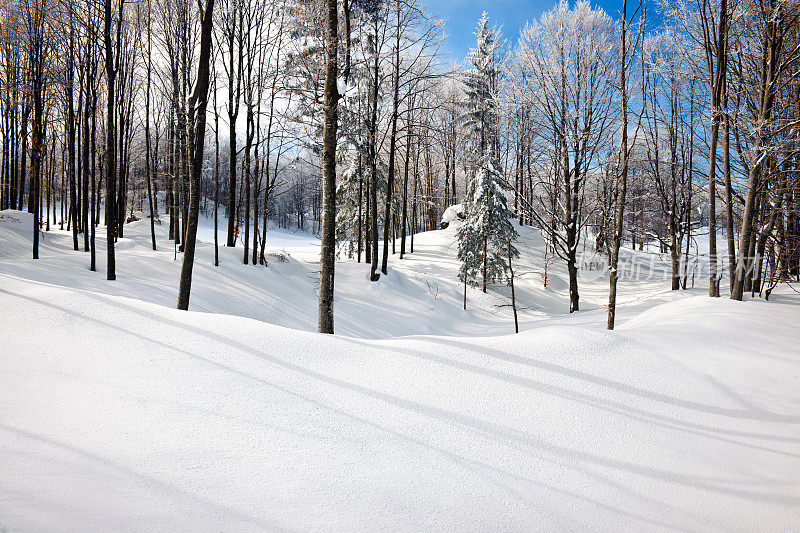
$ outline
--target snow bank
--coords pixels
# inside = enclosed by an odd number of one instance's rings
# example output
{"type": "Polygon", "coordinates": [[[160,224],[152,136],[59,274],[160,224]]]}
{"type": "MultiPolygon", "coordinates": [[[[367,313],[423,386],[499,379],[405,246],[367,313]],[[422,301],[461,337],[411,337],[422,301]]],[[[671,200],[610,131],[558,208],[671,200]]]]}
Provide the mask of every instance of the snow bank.
{"type": "Polygon", "coordinates": [[[464,221],[464,209],[463,204],[457,204],[451,206],[446,209],[442,215],[441,221],[441,225],[442,229],[448,228],[451,223],[455,222],[464,221]]]}
{"type": "Polygon", "coordinates": [[[0,332],[2,339],[0,405],[0,526],[12,530],[106,531],[163,530],[577,530],[788,530],[796,527],[800,516],[800,417],[798,297],[783,294],[770,304],[693,298],[659,306],[610,333],[594,328],[545,326],[511,337],[473,338],[419,337],[381,341],[325,336],[283,328],[240,317],[181,311],[126,298],[23,280],[0,273],[0,332]]]}

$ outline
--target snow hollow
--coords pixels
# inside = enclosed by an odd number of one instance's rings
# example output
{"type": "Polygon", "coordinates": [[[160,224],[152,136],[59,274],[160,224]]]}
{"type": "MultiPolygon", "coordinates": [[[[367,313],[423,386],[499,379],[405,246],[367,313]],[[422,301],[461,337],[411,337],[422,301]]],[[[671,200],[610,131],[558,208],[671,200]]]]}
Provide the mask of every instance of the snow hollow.
{"type": "Polygon", "coordinates": [[[503,530],[793,530],[800,522],[800,297],[784,286],[767,301],[712,300],[704,290],[671,292],[661,278],[621,281],[617,330],[605,331],[606,277],[581,285],[586,310],[570,317],[563,288],[565,272],[555,267],[547,290],[538,272],[543,246],[539,233],[520,226],[517,292],[522,333],[515,335],[505,290],[469,290],[467,312],[462,309],[453,228],[416,235],[414,254],[394,263],[384,280],[370,284],[363,263],[337,263],[336,336],[315,334],[319,244],[312,235],[272,229],[268,234],[268,267],[240,264],[241,249],[220,248],[220,267],[214,268],[211,226],[201,227],[190,312],[174,310],[180,266],[161,226],[157,253],[150,249],[148,221],[130,223],[118,245],[116,282],[103,279],[104,254],[98,249],[98,273],[89,272],[85,253],[71,251],[71,234],[56,230],[45,233],[38,262],[29,259],[31,218],[26,212],[0,212],[0,378],[0,528],[10,531],[503,530]]]}

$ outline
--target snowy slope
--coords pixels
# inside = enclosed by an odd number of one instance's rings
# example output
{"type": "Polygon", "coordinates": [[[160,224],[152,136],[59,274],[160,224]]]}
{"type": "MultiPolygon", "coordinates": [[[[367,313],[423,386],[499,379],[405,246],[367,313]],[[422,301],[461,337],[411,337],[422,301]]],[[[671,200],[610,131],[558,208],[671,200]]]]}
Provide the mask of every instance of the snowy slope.
{"type": "MultiPolygon", "coordinates": [[[[486,295],[477,288],[469,288],[467,312],[462,309],[463,287],[457,277],[455,223],[445,230],[415,235],[414,252],[400,261],[397,255],[390,255],[389,274],[376,283],[368,282],[369,266],[350,261],[337,262],[335,304],[336,333],[363,338],[387,338],[418,334],[470,336],[507,334],[514,331],[508,286],[494,285],[486,295]]],[[[269,268],[242,264],[243,249],[220,247],[220,267],[213,267],[213,221],[202,219],[189,310],[237,315],[297,329],[317,331],[319,260],[319,241],[310,234],[275,229],[268,233],[269,268]]],[[[0,215],[0,272],[21,278],[133,298],[171,307],[176,306],[181,257],[167,238],[167,225],[157,226],[158,252],[151,250],[149,220],[142,220],[125,226],[125,237],[117,243],[117,281],[105,281],[105,228],[98,228],[97,273],[88,272],[89,258],[85,251],[73,252],[71,233],[54,229],[44,234],[39,261],[30,260],[31,220],[27,213],[7,211],[0,215]]],[[[604,275],[580,281],[581,309],[590,310],[568,318],[567,278],[564,263],[557,259],[552,267],[548,289],[543,288],[544,245],[538,232],[522,226],[517,247],[522,255],[516,263],[516,287],[521,329],[536,327],[546,318],[561,317],[569,324],[605,325],[604,306],[608,299],[608,281],[604,275]]],[[[620,281],[618,318],[622,320],[658,303],[688,296],[686,292],[671,292],[665,276],[669,257],[648,252],[622,252],[633,257],[645,268],[640,280],[620,281]]],[[[220,221],[220,238],[224,241],[224,221],[220,221]]],[[[706,292],[699,286],[694,295],[706,292]]]]}
{"type": "MultiPolygon", "coordinates": [[[[18,531],[457,530],[793,530],[800,521],[800,296],[785,288],[766,302],[709,301],[702,289],[672,293],[663,277],[622,280],[617,332],[604,331],[607,280],[581,280],[582,305],[590,310],[567,316],[564,271],[557,263],[549,289],[541,287],[542,242],[537,233],[521,227],[517,293],[522,309],[521,335],[495,336],[513,331],[505,288],[469,292],[469,311],[462,311],[453,228],[415,236],[415,253],[401,262],[393,258],[389,276],[370,284],[364,264],[337,263],[336,337],[315,335],[319,243],[311,235],[281,231],[269,232],[270,267],[241,265],[241,249],[221,248],[221,267],[211,266],[213,246],[200,243],[189,313],[174,310],[180,266],[159,227],[159,252],[150,250],[147,220],[128,225],[118,247],[118,281],[106,282],[103,239],[98,238],[98,272],[88,272],[88,253],[72,251],[71,235],[55,230],[45,234],[39,262],[30,260],[30,217],[22,212],[0,212],[0,380],[0,530],[18,531]]],[[[657,270],[667,267],[656,253],[624,252],[657,270]]],[[[206,221],[200,238],[214,239],[206,221]]]]}
{"type": "Polygon", "coordinates": [[[1,276],[2,349],[0,403],[0,526],[13,530],[110,531],[355,530],[792,530],[800,521],[800,366],[797,297],[780,294],[774,303],[714,301],[700,297],[660,305],[611,333],[594,328],[543,326],[516,336],[470,339],[422,337],[377,341],[315,335],[238,317],[186,312],[124,298],[1,276]]]}

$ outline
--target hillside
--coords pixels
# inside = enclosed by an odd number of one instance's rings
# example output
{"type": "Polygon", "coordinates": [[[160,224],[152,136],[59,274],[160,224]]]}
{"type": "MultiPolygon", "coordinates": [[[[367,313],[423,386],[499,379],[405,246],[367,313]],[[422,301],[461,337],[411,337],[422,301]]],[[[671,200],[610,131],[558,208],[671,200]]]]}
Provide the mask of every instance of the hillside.
{"type": "MultiPolygon", "coordinates": [[[[427,232],[414,236],[414,254],[408,253],[402,261],[390,254],[389,274],[376,283],[368,283],[369,266],[351,261],[337,262],[335,310],[337,333],[360,338],[384,338],[420,334],[468,336],[514,333],[509,289],[504,285],[492,285],[488,294],[470,286],[466,313],[463,309],[463,285],[458,279],[456,224],[444,230],[427,232]]],[[[241,241],[236,249],[220,246],[220,267],[213,267],[213,221],[204,219],[199,230],[190,310],[241,316],[305,331],[317,331],[319,241],[311,234],[280,229],[268,231],[269,267],[242,264],[241,241]]],[[[54,229],[43,237],[38,264],[30,259],[31,221],[27,213],[6,211],[0,225],[0,274],[141,300],[170,307],[176,306],[182,255],[175,255],[165,224],[157,227],[158,252],[151,249],[149,221],[141,220],[125,226],[125,237],[117,243],[117,281],[105,281],[105,233],[102,227],[97,239],[97,273],[89,272],[89,253],[72,251],[72,234],[54,229]]],[[[536,327],[544,319],[560,318],[571,324],[604,325],[609,283],[603,272],[583,274],[580,281],[581,309],[590,312],[568,317],[567,274],[562,260],[550,258],[548,289],[543,287],[542,275],[545,265],[545,248],[538,230],[517,226],[521,236],[516,245],[522,254],[515,264],[517,296],[521,329],[536,327]]],[[[623,320],[659,302],[708,292],[706,288],[677,292],[669,291],[668,256],[649,251],[641,252],[626,249],[622,255],[639,269],[637,278],[620,282],[618,317],[623,320]]],[[[224,226],[220,221],[220,239],[224,241],[224,226]]]]}
{"type": "MultiPolygon", "coordinates": [[[[190,313],[174,310],[178,268],[170,249],[152,253],[143,223],[132,224],[120,244],[117,282],[106,282],[103,274],[86,271],[87,253],[73,251],[65,233],[48,234],[38,263],[29,259],[27,228],[4,212],[0,228],[0,328],[3,340],[0,377],[8,385],[0,390],[0,526],[10,531],[265,530],[792,530],[800,518],[800,455],[799,296],[787,288],[764,301],[734,302],[663,291],[663,280],[623,284],[620,326],[614,333],[603,330],[603,309],[565,316],[563,294],[543,290],[533,274],[520,280],[520,299],[527,308],[520,335],[488,336],[511,330],[507,308],[493,309],[504,295],[470,293],[471,311],[461,311],[449,230],[417,236],[412,260],[394,261],[388,280],[370,285],[363,264],[337,264],[337,318],[341,335],[331,337],[281,326],[314,329],[314,240],[308,236],[274,231],[269,268],[239,265],[236,250],[223,250],[221,268],[210,266],[209,245],[201,245],[190,313]],[[438,294],[428,287],[426,278],[440,283],[438,294]]],[[[537,237],[524,229],[521,270],[535,268],[537,237]]],[[[588,307],[601,305],[603,279],[585,290],[588,307]]]]}

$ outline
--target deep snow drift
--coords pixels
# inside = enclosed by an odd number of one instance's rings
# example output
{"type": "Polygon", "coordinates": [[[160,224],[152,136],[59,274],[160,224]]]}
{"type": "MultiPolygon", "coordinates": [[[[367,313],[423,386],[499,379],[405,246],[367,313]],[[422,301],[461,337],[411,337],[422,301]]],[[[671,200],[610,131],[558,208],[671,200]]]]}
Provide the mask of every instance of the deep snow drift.
{"type": "MultiPolygon", "coordinates": [[[[440,329],[456,316],[473,337],[416,337],[370,340],[292,330],[242,316],[173,310],[178,261],[147,249],[147,232],[128,231],[132,238],[121,241],[119,281],[105,282],[103,272],[80,270],[88,255],[73,251],[63,235],[48,235],[40,262],[30,261],[28,232],[0,222],[0,332],[3,338],[0,379],[0,527],[10,530],[371,530],[644,530],[791,530],[800,521],[800,297],[789,290],[776,293],[770,302],[736,302],[664,293],[662,280],[628,287],[616,332],[602,330],[603,309],[544,320],[545,313],[563,303],[563,295],[542,291],[540,314],[528,313],[522,334],[481,338],[482,327],[507,332],[508,316],[492,314],[492,294],[466,319],[457,304],[461,294],[433,297],[414,268],[441,273],[453,256],[436,239],[446,240],[446,231],[418,237],[420,260],[406,262],[391,284],[373,285],[364,279],[364,265],[338,265],[337,317],[354,336],[390,336],[432,319],[440,329]],[[403,289],[412,295],[430,294],[421,305],[400,297],[403,289]]],[[[218,272],[200,265],[192,309],[261,313],[307,328],[316,315],[301,317],[315,269],[295,252],[286,264],[273,257],[269,268],[236,266],[232,249],[218,272]],[[255,306],[269,282],[275,298],[255,306]],[[253,269],[253,278],[236,277],[246,268],[253,269]],[[308,288],[296,281],[310,275],[308,288]]],[[[522,290],[530,307],[539,295],[533,281],[522,290]]]]}

